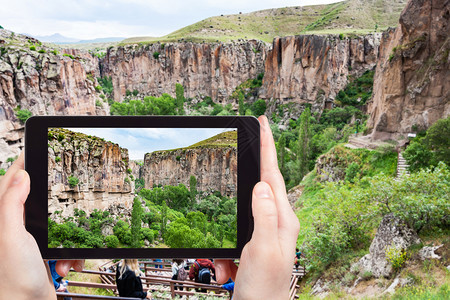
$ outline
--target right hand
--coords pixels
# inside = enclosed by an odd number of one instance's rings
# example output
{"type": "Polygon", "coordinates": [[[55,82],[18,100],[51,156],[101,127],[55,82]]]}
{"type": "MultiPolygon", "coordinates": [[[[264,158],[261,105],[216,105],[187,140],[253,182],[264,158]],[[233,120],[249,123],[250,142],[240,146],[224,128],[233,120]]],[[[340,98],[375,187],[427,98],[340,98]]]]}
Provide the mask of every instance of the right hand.
{"type": "Polygon", "coordinates": [[[267,118],[262,115],[259,119],[261,126],[261,182],[257,183],[253,190],[252,210],[254,219],[254,231],[251,239],[243,249],[240,260],[239,268],[230,260],[215,260],[218,283],[224,283],[231,277],[235,282],[234,299],[288,299],[289,284],[293,266],[292,259],[295,255],[295,250],[299,229],[299,222],[288,201],[283,178],[278,168],[275,146],[267,118]]]}

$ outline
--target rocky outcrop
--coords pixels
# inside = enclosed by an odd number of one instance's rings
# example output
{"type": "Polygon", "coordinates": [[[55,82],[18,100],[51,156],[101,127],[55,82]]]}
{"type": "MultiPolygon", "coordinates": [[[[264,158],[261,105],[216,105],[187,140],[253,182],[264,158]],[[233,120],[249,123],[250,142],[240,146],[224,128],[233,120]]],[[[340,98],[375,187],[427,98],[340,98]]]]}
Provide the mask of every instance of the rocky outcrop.
{"type": "Polygon", "coordinates": [[[35,39],[13,33],[7,30],[0,29],[0,167],[7,158],[18,155],[23,146],[24,126],[15,115],[18,109],[28,110],[34,115],[103,115],[108,114],[107,106],[101,107],[95,102],[101,100],[94,87],[98,84],[95,78],[99,75],[97,58],[93,57],[88,53],[76,50],[66,50],[68,56],[64,56],[64,52],[54,50],[43,45],[35,39]]]}
{"type": "Polygon", "coordinates": [[[145,155],[143,170],[143,176],[146,188],[151,188],[155,185],[177,185],[181,183],[189,187],[190,175],[196,176],[198,191],[210,192],[219,191],[223,195],[231,197],[236,196],[237,190],[237,147],[211,147],[205,148],[199,147],[197,148],[187,148],[168,151],[156,151],[145,155]]]}
{"type": "Polygon", "coordinates": [[[263,85],[259,97],[267,99],[279,99],[280,104],[289,102],[308,103],[313,104],[313,110],[321,112],[325,106],[325,102],[332,102],[339,91],[345,87],[348,82],[348,75],[360,75],[365,71],[375,67],[377,61],[380,33],[361,37],[341,39],[337,36],[322,36],[310,35],[292,36],[274,39],[272,49],[267,55],[265,66],[265,73],[263,85]]]}
{"type": "Polygon", "coordinates": [[[62,217],[72,216],[75,208],[83,210],[88,214],[95,209],[105,210],[113,206],[119,206],[123,208],[130,208],[132,204],[134,186],[131,182],[127,170],[128,166],[128,150],[123,148],[118,145],[99,138],[93,137],[63,129],[49,129],[48,154],[48,213],[51,218],[56,211],[60,211],[62,217]]]}
{"type": "Polygon", "coordinates": [[[193,43],[189,42],[145,45],[138,44],[109,48],[107,54],[100,67],[102,76],[111,76],[113,81],[115,101],[122,101],[128,91],[138,90],[141,95],[148,95],[159,96],[163,93],[168,93],[175,97],[175,84],[179,83],[184,86],[186,98],[192,98],[203,95],[219,101],[227,100],[237,86],[249,79],[256,78],[259,73],[264,72],[264,66],[265,58],[268,47],[264,42],[253,40],[237,43],[193,43]]]}
{"type": "Polygon", "coordinates": [[[372,130],[372,139],[387,139],[416,130],[422,130],[427,128],[439,119],[447,117],[450,113],[450,68],[450,42],[449,33],[450,6],[448,0],[411,0],[407,5],[401,15],[399,26],[394,30],[390,30],[384,33],[381,41],[379,59],[375,74],[374,83],[373,99],[368,110],[370,117],[367,124],[372,130]]]}
{"type": "Polygon", "coordinates": [[[410,228],[398,218],[392,214],[385,215],[378,229],[375,237],[370,246],[368,254],[361,258],[359,262],[351,268],[359,268],[362,272],[366,271],[371,272],[374,277],[389,277],[392,272],[392,268],[386,257],[386,251],[390,246],[400,250],[405,250],[412,245],[420,243],[420,239],[415,231],[410,228]]]}

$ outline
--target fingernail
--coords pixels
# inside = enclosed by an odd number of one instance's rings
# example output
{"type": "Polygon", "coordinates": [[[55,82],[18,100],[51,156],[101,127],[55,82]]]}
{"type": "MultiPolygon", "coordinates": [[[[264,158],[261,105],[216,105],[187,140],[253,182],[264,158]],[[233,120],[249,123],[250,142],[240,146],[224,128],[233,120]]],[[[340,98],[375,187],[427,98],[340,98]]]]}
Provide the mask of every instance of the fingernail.
{"type": "Polygon", "coordinates": [[[261,199],[262,198],[272,198],[270,188],[268,184],[264,183],[258,183],[255,187],[254,192],[256,197],[261,199]]]}
{"type": "Polygon", "coordinates": [[[23,180],[24,176],[24,172],[23,172],[20,170],[18,170],[14,175],[12,181],[11,180],[11,185],[16,185],[18,184],[23,180]]]}

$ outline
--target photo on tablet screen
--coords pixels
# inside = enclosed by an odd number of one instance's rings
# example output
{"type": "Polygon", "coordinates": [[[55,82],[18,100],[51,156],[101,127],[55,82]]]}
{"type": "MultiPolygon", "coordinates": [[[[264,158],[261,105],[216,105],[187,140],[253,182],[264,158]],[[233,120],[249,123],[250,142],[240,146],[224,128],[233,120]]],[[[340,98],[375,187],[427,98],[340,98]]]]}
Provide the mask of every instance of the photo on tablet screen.
{"type": "Polygon", "coordinates": [[[237,128],[48,128],[48,248],[235,248],[237,241],[237,128]]]}

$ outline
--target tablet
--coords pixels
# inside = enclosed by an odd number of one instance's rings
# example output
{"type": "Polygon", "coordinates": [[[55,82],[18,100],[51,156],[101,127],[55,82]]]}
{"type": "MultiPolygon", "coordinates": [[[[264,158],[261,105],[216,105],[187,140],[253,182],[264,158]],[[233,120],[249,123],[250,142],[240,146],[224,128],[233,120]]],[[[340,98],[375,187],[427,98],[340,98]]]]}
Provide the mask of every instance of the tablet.
{"type": "Polygon", "coordinates": [[[258,120],[254,117],[240,116],[206,116],[202,117],[178,116],[36,116],[27,120],[25,128],[25,168],[31,179],[31,190],[25,205],[25,227],[35,238],[44,259],[129,258],[239,258],[242,250],[251,237],[253,226],[251,207],[252,188],[260,179],[260,132],[258,120]]]}

